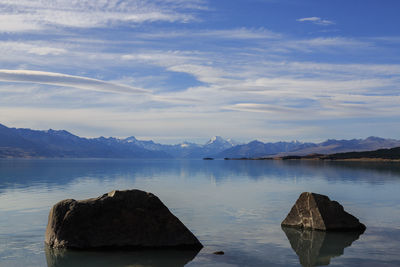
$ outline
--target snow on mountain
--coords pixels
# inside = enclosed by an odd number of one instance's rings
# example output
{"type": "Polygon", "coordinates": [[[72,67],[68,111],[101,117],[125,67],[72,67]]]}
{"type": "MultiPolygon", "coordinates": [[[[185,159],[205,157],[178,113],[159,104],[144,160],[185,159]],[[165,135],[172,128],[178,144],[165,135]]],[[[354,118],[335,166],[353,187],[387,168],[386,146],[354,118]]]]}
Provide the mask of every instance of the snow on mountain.
{"type": "Polygon", "coordinates": [[[219,136],[214,136],[207,142],[206,142],[204,146],[214,145],[214,146],[218,145],[220,146],[224,146],[228,148],[239,144],[235,141],[229,138],[230,139],[224,139],[223,137],[219,136]]]}

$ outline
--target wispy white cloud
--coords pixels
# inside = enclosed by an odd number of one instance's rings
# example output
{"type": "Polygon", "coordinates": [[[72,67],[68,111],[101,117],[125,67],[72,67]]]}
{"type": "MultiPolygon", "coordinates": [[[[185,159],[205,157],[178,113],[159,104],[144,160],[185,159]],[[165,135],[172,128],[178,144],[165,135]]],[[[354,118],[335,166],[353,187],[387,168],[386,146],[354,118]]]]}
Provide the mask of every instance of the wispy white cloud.
{"type": "Polygon", "coordinates": [[[259,28],[255,29],[242,27],[243,28],[225,29],[196,30],[187,31],[183,30],[178,31],[178,30],[166,32],[165,31],[155,32],[138,33],[137,36],[146,39],[162,39],[185,38],[189,37],[196,38],[226,39],[248,40],[263,39],[277,39],[282,37],[282,35],[269,30],[264,28],[259,28]]]}
{"type": "Polygon", "coordinates": [[[175,65],[168,68],[168,70],[176,72],[181,72],[189,74],[195,77],[199,81],[206,83],[213,84],[219,84],[225,82],[229,82],[230,80],[225,77],[228,73],[218,68],[210,66],[197,64],[184,64],[180,65],[175,65]]]}
{"type": "Polygon", "coordinates": [[[262,28],[257,29],[241,28],[235,28],[237,29],[214,30],[202,31],[193,33],[193,35],[203,37],[208,37],[222,39],[250,39],[248,40],[255,39],[273,39],[280,38],[282,34],[275,33],[269,30],[262,28]]]}
{"type": "Polygon", "coordinates": [[[120,23],[138,23],[159,21],[172,22],[186,22],[196,19],[188,10],[197,10],[206,8],[204,2],[196,0],[189,0],[185,2],[177,0],[163,1],[135,0],[125,0],[121,1],[117,0],[92,1],[88,0],[77,1],[59,0],[22,0],[16,1],[4,0],[0,0],[0,5],[2,12],[0,15],[0,32],[16,32],[38,30],[42,30],[51,27],[68,27],[87,28],[111,26],[120,23]]]}
{"type": "Polygon", "coordinates": [[[336,23],[330,20],[323,19],[319,17],[307,17],[303,18],[297,19],[297,21],[302,22],[310,22],[314,24],[326,26],[335,24],[336,23]]]}
{"type": "Polygon", "coordinates": [[[376,41],[380,41],[384,42],[397,44],[400,43],[400,36],[381,36],[379,37],[370,37],[369,39],[376,41]]]}
{"type": "Polygon", "coordinates": [[[169,51],[153,50],[153,51],[134,53],[121,55],[122,61],[132,61],[149,63],[154,64],[159,66],[168,67],[173,66],[179,64],[184,64],[188,62],[194,62],[203,61],[202,54],[195,51],[187,51],[189,52],[181,51],[169,51]]]}
{"type": "Polygon", "coordinates": [[[85,77],[75,76],[57,73],[37,71],[27,70],[6,70],[2,69],[4,70],[0,70],[0,81],[7,82],[14,82],[31,83],[51,85],[59,86],[70,87],[87,90],[116,93],[120,93],[135,94],[135,93],[146,94],[150,93],[150,91],[143,89],[104,81],[85,77]]]}
{"type": "Polygon", "coordinates": [[[41,56],[54,55],[59,55],[67,53],[67,51],[65,48],[61,47],[54,46],[50,46],[44,42],[24,42],[18,41],[20,42],[14,41],[0,41],[0,50],[3,54],[3,55],[11,52],[20,53],[22,52],[41,56]]]}
{"type": "Polygon", "coordinates": [[[362,41],[354,39],[341,37],[332,37],[324,38],[320,37],[318,38],[306,39],[293,41],[293,42],[288,41],[288,46],[290,46],[295,47],[296,45],[303,48],[327,47],[354,47],[358,48],[358,49],[367,47],[371,45],[371,43],[370,42],[362,41]]]}
{"type": "Polygon", "coordinates": [[[2,13],[4,14],[0,14],[0,33],[2,33],[7,32],[5,33],[21,32],[36,31],[44,28],[42,27],[44,26],[37,24],[39,23],[32,23],[32,20],[26,18],[25,16],[16,14],[12,14],[2,13]]]}
{"type": "Polygon", "coordinates": [[[235,104],[223,107],[223,109],[241,111],[252,112],[256,112],[267,113],[273,115],[278,115],[276,114],[282,115],[282,113],[288,113],[297,114],[299,111],[303,113],[304,111],[305,110],[293,108],[270,104],[250,103],[238,103],[236,104],[235,104]]]}

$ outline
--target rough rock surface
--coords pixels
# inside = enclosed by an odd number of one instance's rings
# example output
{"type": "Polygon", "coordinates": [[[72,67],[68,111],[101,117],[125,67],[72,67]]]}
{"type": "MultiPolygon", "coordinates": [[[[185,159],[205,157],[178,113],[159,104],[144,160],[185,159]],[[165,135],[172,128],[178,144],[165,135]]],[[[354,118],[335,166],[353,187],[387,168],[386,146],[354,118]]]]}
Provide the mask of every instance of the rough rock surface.
{"type": "Polygon", "coordinates": [[[198,239],[192,234],[178,218],[174,216],[162,202],[153,194],[137,190],[128,190],[124,191],[113,191],[97,198],[78,201],[71,199],[61,201],[54,205],[50,212],[45,238],[45,242],[52,248],[71,248],[82,249],[105,248],[153,248],[164,247],[201,248],[202,246],[198,239]]]}
{"type": "Polygon", "coordinates": [[[299,228],[321,230],[326,231],[330,230],[337,231],[359,230],[364,231],[366,227],[355,217],[345,211],[342,205],[335,201],[331,201],[327,196],[314,193],[304,192],[300,196],[285,219],[282,223],[282,226],[297,227],[299,228]]]}

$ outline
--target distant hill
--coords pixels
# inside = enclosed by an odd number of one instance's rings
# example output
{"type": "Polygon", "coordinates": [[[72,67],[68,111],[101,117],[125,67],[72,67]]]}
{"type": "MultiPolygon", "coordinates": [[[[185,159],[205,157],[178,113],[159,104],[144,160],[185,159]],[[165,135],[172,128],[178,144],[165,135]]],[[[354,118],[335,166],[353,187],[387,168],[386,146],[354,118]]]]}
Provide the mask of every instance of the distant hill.
{"type": "Polygon", "coordinates": [[[400,160],[400,147],[395,147],[397,148],[385,149],[381,149],[372,151],[356,152],[338,153],[324,156],[322,159],[335,160],[357,159],[379,159],[396,160],[400,160]]]}
{"type": "Polygon", "coordinates": [[[287,142],[263,143],[259,141],[255,141],[228,149],[215,155],[216,158],[249,158],[270,157],[301,156],[313,154],[322,154],[326,155],[330,154],[347,152],[368,151],[379,149],[396,147],[400,146],[400,140],[387,139],[376,137],[369,137],[365,139],[340,140],[330,139],[324,142],[315,144],[316,143],[287,142]]]}
{"type": "Polygon", "coordinates": [[[328,154],[357,151],[369,151],[386,148],[391,148],[395,147],[400,146],[400,142],[399,140],[379,138],[380,137],[369,137],[365,139],[339,140],[331,139],[321,143],[316,145],[318,146],[301,149],[291,151],[288,155],[305,155],[318,153],[319,154],[328,154]]]}

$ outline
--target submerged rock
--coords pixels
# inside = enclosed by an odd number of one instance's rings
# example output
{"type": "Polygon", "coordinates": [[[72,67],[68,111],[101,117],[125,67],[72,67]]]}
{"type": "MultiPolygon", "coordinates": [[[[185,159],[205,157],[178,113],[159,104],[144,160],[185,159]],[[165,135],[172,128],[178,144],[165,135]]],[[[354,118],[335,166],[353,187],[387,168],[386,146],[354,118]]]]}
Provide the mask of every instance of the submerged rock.
{"type": "Polygon", "coordinates": [[[353,242],[357,240],[362,233],[362,231],[356,231],[334,232],[308,230],[289,227],[284,227],[283,225],[282,229],[285,233],[289,241],[292,248],[298,256],[301,265],[305,267],[329,265],[331,258],[340,256],[344,254],[344,249],[352,245],[353,242]]]}
{"type": "Polygon", "coordinates": [[[312,229],[326,231],[332,230],[337,231],[344,231],[359,230],[364,231],[366,228],[364,224],[360,223],[358,219],[345,211],[342,205],[335,201],[331,201],[327,196],[314,193],[304,192],[300,196],[285,219],[282,223],[282,226],[297,227],[297,228],[312,229]]]}
{"type": "Polygon", "coordinates": [[[61,201],[54,205],[50,212],[45,238],[45,242],[51,247],[58,248],[91,249],[96,248],[158,248],[163,247],[202,248],[202,244],[186,227],[178,218],[174,216],[162,202],[153,194],[138,190],[128,190],[124,191],[113,191],[97,198],[78,201],[71,199],[61,201]]]}

